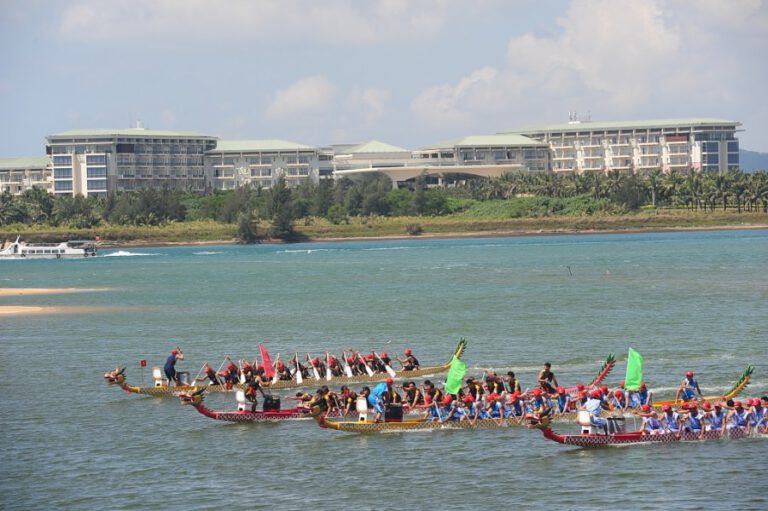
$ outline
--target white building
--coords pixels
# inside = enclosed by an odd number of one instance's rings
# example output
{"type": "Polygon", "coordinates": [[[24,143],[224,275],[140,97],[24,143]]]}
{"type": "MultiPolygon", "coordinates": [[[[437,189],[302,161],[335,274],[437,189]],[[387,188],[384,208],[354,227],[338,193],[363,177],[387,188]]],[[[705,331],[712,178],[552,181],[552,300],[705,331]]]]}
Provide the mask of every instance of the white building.
{"type": "Polygon", "coordinates": [[[659,169],[666,173],[672,170],[725,171],[739,166],[739,146],[736,134],[739,122],[713,118],[685,118],[639,121],[622,121],[608,122],[574,121],[566,123],[523,128],[508,132],[526,136],[548,144],[552,153],[552,171],[559,172],[609,171],[614,169],[637,172],[659,169]]]}
{"type": "Polygon", "coordinates": [[[14,195],[20,195],[26,190],[37,187],[52,193],[53,185],[53,181],[51,169],[51,159],[45,155],[38,157],[0,158],[0,192],[8,191],[14,195]]]}
{"type": "Polygon", "coordinates": [[[206,165],[213,189],[226,190],[232,189],[248,184],[270,188],[280,176],[284,176],[289,186],[294,186],[307,179],[317,182],[320,175],[330,173],[322,170],[330,167],[330,156],[313,147],[292,142],[270,139],[272,140],[220,140],[215,148],[206,152],[206,165]]]}
{"type": "Polygon", "coordinates": [[[105,196],[108,192],[140,190],[146,188],[168,188],[202,192],[206,190],[206,181],[204,156],[206,151],[215,148],[217,138],[190,132],[163,131],[140,128],[115,129],[72,130],[48,136],[48,152],[51,156],[53,167],[53,192],[57,195],[105,196]]]}
{"type": "Polygon", "coordinates": [[[423,174],[432,182],[440,185],[463,180],[469,177],[498,177],[505,173],[520,171],[548,171],[550,166],[549,151],[547,143],[516,134],[495,134],[497,135],[470,136],[435,144],[409,153],[404,149],[376,142],[378,153],[373,151],[369,144],[354,147],[350,149],[350,168],[345,168],[340,162],[346,154],[334,155],[335,177],[347,176],[370,172],[380,172],[391,178],[395,187],[400,183],[411,181],[423,174]],[[388,148],[388,158],[383,156],[388,148]]]}

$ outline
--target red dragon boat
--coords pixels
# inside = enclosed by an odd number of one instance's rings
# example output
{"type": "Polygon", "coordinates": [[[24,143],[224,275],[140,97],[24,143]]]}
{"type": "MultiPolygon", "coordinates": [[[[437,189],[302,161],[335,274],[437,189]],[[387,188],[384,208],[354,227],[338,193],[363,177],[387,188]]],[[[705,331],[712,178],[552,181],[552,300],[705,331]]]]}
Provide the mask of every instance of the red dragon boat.
{"type": "Polygon", "coordinates": [[[279,409],[279,399],[275,408],[271,406],[275,401],[265,399],[264,410],[251,411],[245,403],[245,397],[240,395],[244,391],[238,391],[238,409],[231,411],[214,411],[203,405],[205,387],[190,393],[182,393],[178,395],[182,405],[189,405],[194,407],[198,412],[207,417],[216,420],[232,422],[266,422],[305,419],[312,418],[307,408],[301,408],[279,409]]]}

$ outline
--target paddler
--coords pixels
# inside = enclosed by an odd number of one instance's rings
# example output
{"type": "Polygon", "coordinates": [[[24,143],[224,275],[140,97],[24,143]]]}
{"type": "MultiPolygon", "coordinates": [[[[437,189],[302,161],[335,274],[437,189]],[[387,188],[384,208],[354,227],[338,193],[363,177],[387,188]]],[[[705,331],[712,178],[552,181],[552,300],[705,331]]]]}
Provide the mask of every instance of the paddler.
{"type": "Polygon", "coordinates": [[[723,404],[719,402],[715,403],[714,410],[710,401],[705,401],[702,406],[702,408],[707,417],[709,423],[708,430],[711,431],[724,431],[726,424],[727,414],[723,409],[723,404]]]}
{"type": "Polygon", "coordinates": [[[554,393],[555,389],[558,385],[557,379],[554,374],[551,370],[551,362],[545,362],[544,367],[539,373],[538,377],[538,381],[540,386],[542,390],[548,393],[554,393]]]}
{"type": "Polygon", "coordinates": [[[519,382],[516,378],[514,371],[508,371],[506,376],[504,378],[504,382],[506,390],[509,393],[519,392],[521,391],[519,382]]]}
{"type": "Polygon", "coordinates": [[[476,401],[480,401],[483,397],[485,393],[485,390],[483,386],[473,378],[470,377],[465,380],[466,385],[467,393],[473,395],[476,401]]]}
{"type": "Polygon", "coordinates": [[[387,352],[383,352],[378,356],[378,360],[376,365],[378,372],[385,372],[388,365],[391,369],[392,363],[391,358],[389,357],[387,352]]]}
{"type": "Polygon", "coordinates": [[[571,397],[565,392],[565,388],[561,386],[557,387],[556,404],[556,414],[561,416],[567,413],[572,411],[571,397]]]}
{"type": "Polygon", "coordinates": [[[636,412],[641,416],[643,421],[640,430],[641,433],[647,433],[653,435],[663,433],[664,429],[662,424],[658,417],[657,413],[653,411],[650,405],[646,404],[641,406],[640,411],[636,412]]]}
{"type": "Polygon", "coordinates": [[[318,358],[320,357],[315,357],[310,360],[310,362],[311,366],[315,368],[316,372],[317,371],[321,378],[325,377],[326,371],[326,365],[318,358]]]}
{"type": "Polygon", "coordinates": [[[530,403],[531,413],[539,417],[541,417],[545,415],[551,411],[551,407],[543,392],[541,388],[537,388],[532,391],[533,397],[530,403]]]}
{"type": "Polygon", "coordinates": [[[251,403],[251,411],[256,412],[258,401],[257,397],[259,392],[264,397],[264,393],[261,385],[263,382],[259,376],[256,376],[249,381],[245,390],[245,396],[247,400],[251,403]]]}
{"type": "Polygon", "coordinates": [[[175,367],[177,360],[183,360],[184,358],[183,352],[178,347],[171,350],[170,354],[166,360],[164,367],[164,372],[168,382],[169,387],[173,381],[176,386],[180,384],[175,367]]]}
{"type": "Polygon", "coordinates": [[[276,364],[275,370],[279,380],[290,381],[291,379],[291,375],[290,371],[281,360],[278,360],[276,364]]]}
{"type": "Polygon", "coordinates": [[[729,412],[727,418],[729,422],[728,429],[738,429],[746,431],[748,433],[750,432],[749,411],[745,409],[741,401],[734,401],[734,409],[729,412]]]}
{"type": "Polygon", "coordinates": [[[343,375],[343,369],[338,359],[332,354],[328,354],[328,367],[331,372],[332,376],[338,377],[343,375]]]}
{"type": "Polygon", "coordinates": [[[430,380],[424,380],[423,387],[425,396],[429,395],[433,403],[439,403],[442,399],[442,392],[438,389],[435,386],[430,380]]]}
{"type": "Polygon", "coordinates": [[[700,397],[702,394],[701,390],[697,381],[694,377],[693,371],[688,370],[685,377],[682,381],[681,385],[676,394],[675,400],[679,400],[682,396],[682,401],[690,401],[696,398],[696,392],[700,397]]]}
{"type": "Polygon", "coordinates": [[[676,434],[680,432],[680,415],[668,404],[663,404],[662,409],[663,413],[661,419],[664,425],[666,431],[672,433],[676,433],[676,434]]]}
{"type": "Polygon", "coordinates": [[[706,415],[700,412],[696,403],[694,401],[683,406],[686,411],[683,422],[683,430],[686,432],[690,432],[698,435],[702,437],[705,430],[705,422],[706,415]]]}
{"type": "Polygon", "coordinates": [[[611,401],[612,406],[614,411],[619,411],[623,412],[627,410],[628,406],[628,401],[624,391],[620,389],[616,389],[613,394],[611,401]]]}
{"type": "Polygon", "coordinates": [[[357,394],[346,386],[341,386],[340,392],[342,411],[344,415],[348,415],[356,409],[357,394]]]}
{"type": "MultiPolygon", "coordinates": [[[[768,420],[768,413],[766,413],[766,408],[763,402],[757,398],[753,398],[753,405],[751,417],[753,429],[759,432],[765,432],[766,428],[766,423],[768,420]]],[[[768,401],[764,396],[762,400],[768,401]]]]}
{"type": "Polygon", "coordinates": [[[404,359],[397,357],[396,358],[402,365],[404,370],[409,371],[419,369],[420,365],[418,360],[413,354],[411,348],[407,348],[404,352],[404,359]]]}
{"type": "Polygon", "coordinates": [[[202,369],[204,375],[200,377],[195,380],[197,382],[201,382],[207,379],[209,380],[209,385],[219,385],[220,383],[217,377],[216,371],[206,362],[202,369]]]}
{"type": "Polygon", "coordinates": [[[504,390],[504,381],[493,372],[492,371],[488,373],[485,381],[486,387],[489,393],[495,393],[501,395],[504,390]]]}
{"type": "Polygon", "coordinates": [[[416,409],[419,405],[423,404],[424,400],[422,392],[419,390],[414,381],[411,381],[404,384],[403,389],[405,394],[404,399],[405,397],[404,407],[411,409],[416,409]]]}

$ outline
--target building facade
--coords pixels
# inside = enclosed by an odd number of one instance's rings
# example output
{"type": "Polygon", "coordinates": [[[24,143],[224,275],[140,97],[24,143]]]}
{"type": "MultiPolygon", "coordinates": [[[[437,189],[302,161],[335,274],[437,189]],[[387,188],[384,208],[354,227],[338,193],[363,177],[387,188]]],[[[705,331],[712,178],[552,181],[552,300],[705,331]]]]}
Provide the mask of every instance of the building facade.
{"type": "Polygon", "coordinates": [[[47,150],[51,158],[53,178],[53,194],[60,195],[106,196],[108,192],[133,191],[148,188],[170,188],[201,192],[206,191],[205,153],[216,146],[216,138],[195,133],[128,128],[124,129],[73,130],[49,136],[47,150]]]}
{"type": "Polygon", "coordinates": [[[51,168],[51,159],[45,156],[40,157],[0,158],[0,192],[7,191],[14,195],[20,195],[25,191],[34,187],[40,188],[52,193],[53,183],[51,168]]]}
{"type": "Polygon", "coordinates": [[[281,176],[285,177],[287,185],[294,186],[305,180],[310,179],[316,182],[322,174],[328,174],[331,156],[313,147],[281,140],[221,140],[214,149],[208,150],[205,157],[207,173],[212,189],[227,190],[237,188],[246,184],[270,188],[281,176]]]}
{"type": "Polygon", "coordinates": [[[666,173],[673,170],[714,171],[725,171],[739,166],[739,146],[736,134],[740,122],[711,118],[688,118],[639,121],[626,121],[604,122],[580,121],[519,129],[509,133],[520,134],[548,144],[551,151],[553,172],[623,171],[642,172],[658,169],[666,173]]]}

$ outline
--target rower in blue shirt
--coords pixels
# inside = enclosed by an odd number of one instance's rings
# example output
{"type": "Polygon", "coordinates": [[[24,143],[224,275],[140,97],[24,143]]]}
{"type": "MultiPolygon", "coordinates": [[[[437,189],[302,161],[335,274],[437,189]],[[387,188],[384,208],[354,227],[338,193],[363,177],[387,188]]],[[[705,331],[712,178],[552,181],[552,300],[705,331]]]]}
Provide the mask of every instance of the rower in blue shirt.
{"type": "Polygon", "coordinates": [[[680,418],[678,413],[668,404],[664,404],[662,408],[663,412],[661,420],[664,424],[665,428],[668,432],[675,433],[679,433],[680,429],[680,418]]]}
{"type": "Polygon", "coordinates": [[[687,402],[695,399],[697,391],[700,397],[702,394],[697,381],[694,377],[694,373],[692,371],[688,371],[679,388],[676,395],[676,400],[679,400],[682,395],[682,400],[687,402]]]}
{"type": "Polygon", "coordinates": [[[590,418],[590,423],[594,426],[601,428],[605,434],[608,434],[607,425],[607,421],[600,416],[603,409],[608,410],[609,406],[602,399],[602,394],[600,390],[595,390],[591,393],[590,397],[580,409],[583,409],[589,412],[590,418]]]}

